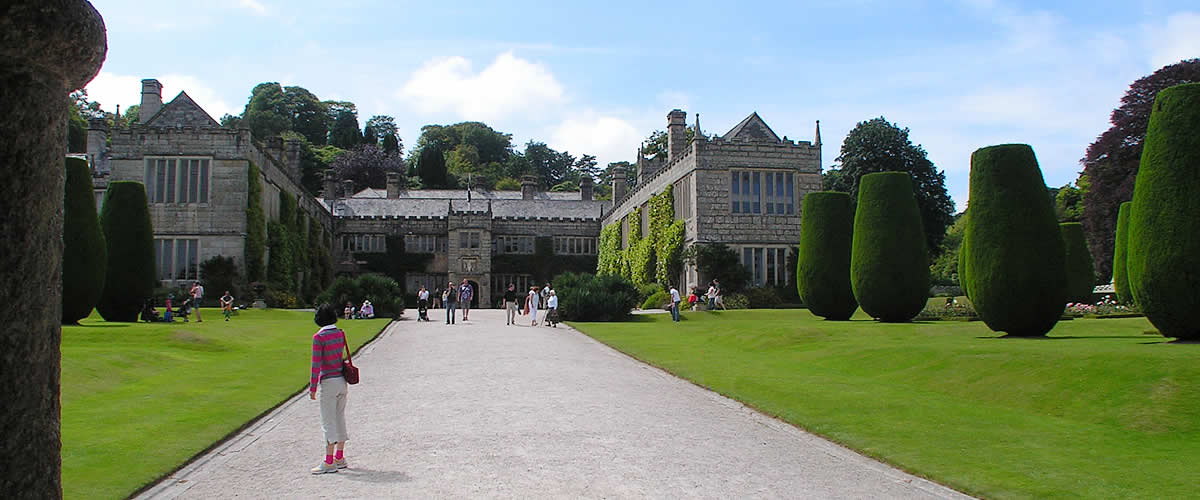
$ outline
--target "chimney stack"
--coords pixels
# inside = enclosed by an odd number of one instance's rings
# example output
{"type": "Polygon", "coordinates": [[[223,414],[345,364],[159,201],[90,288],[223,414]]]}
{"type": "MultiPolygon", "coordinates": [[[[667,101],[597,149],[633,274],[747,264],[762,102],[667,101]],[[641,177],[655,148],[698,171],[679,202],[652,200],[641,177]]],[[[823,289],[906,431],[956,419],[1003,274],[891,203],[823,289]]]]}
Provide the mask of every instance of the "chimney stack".
{"type": "Polygon", "coordinates": [[[522,187],[522,200],[533,200],[537,187],[537,181],[535,176],[527,175],[522,177],[521,185],[522,187]]]}
{"type": "Polygon", "coordinates": [[[144,124],[160,110],[162,106],[162,98],[161,94],[162,86],[160,82],[155,79],[142,79],[141,101],[139,113],[139,123],[144,124]]]}
{"type": "Polygon", "coordinates": [[[580,192],[581,200],[590,201],[593,199],[593,180],[590,175],[583,175],[580,181],[580,192]]]}
{"type": "Polygon", "coordinates": [[[388,172],[386,175],[387,180],[386,187],[388,199],[394,199],[399,198],[401,179],[401,174],[397,172],[388,172]]]}
{"type": "Polygon", "coordinates": [[[333,200],[337,198],[336,194],[337,186],[336,175],[334,169],[326,169],[323,174],[324,188],[322,195],[325,200],[333,200]]]}
{"type": "Polygon", "coordinates": [[[355,193],[354,188],[354,180],[347,179],[342,181],[343,187],[343,198],[349,198],[353,197],[355,193]]]}
{"type": "Polygon", "coordinates": [[[683,155],[687,147],[686,130],[686,113],[678,109],[675,109],[668,113],[668,154],[667,163],[671,162],[683,155]]]}
{"type": "Polygon", "coordinates": [[[625,197],[628,187],[626,179],[626,175],[624,169],[618,168],[613,174],[613,194],[612,199],[615,209],[615,204],[625,197]]]}

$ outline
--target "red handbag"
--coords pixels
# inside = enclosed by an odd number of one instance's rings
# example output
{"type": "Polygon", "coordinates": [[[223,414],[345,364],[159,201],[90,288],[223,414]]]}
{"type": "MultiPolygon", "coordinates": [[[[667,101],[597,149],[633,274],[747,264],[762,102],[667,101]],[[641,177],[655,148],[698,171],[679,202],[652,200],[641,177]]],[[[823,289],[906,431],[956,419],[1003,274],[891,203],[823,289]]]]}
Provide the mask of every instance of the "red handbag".
{"type": "Polygon", "coordinates": [[[353,385],[359,383],[359,369],[353,365],[350,355],[348,344],[344,344],[346,351],[346,358],[343,362],[342,369],[342,375],[347,384],[353,385]]]}

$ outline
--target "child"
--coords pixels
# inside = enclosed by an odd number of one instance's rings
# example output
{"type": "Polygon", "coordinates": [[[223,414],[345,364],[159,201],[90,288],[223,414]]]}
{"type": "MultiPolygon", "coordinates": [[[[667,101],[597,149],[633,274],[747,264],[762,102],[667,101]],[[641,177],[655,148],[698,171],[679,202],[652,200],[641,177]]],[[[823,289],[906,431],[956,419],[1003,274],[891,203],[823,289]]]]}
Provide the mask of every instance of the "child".
{"type": "Polygon", "coordinates": [[[169,294],[165,302],[165,309],[162,321],[167,322],[173,322],[174,319],[173,316],[172,302],[174,298],[173,294],[169,294]]]}
{"type": "Polygon", "coordinates": [[[224,294],[220,299],[220,304],[222,308],[225,319],[225,321],[230,321],[230,317],[232,313],[233,303],[234,299],[231,294],[227,289],[224,294]]]}

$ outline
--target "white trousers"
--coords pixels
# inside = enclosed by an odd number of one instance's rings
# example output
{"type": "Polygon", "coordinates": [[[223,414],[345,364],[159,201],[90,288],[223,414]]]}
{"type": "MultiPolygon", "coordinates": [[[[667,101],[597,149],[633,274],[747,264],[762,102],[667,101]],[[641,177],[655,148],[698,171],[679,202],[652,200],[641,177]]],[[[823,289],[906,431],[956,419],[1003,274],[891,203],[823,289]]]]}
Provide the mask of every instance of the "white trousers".
{"type": "Polygon", "coordinates": [[[348,393],[348,385],[344,379],[340,377],[322,379],[319,386],[319,399],[321,418],[321,426],[326,443],[346,442],[348,438],[345,415],[345,410],[348,393]]]}

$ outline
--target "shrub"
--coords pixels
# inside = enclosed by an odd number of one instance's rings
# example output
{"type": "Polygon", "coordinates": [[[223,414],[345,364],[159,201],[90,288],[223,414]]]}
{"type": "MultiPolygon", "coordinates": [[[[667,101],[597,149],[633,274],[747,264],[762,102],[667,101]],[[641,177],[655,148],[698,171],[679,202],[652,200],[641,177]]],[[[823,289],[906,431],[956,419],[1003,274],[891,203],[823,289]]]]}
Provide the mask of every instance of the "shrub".
{"type": "Polygon", "coordinates": [[[275,285],[268,288],[265,293],[264,300],[269,308],[293,309],[299,308],[301,304],[299,298],[294,294],[287,290],[275,285]]]}
{"type": "Polygon", "coordinates": [[[228,289],[234,297],[239,297],[241,291],[237,285],[239,276],[236,264],[233,258],[217,255],[200,263],[200,276],[202,281],[208,289],[210,297],[219,297],[228,289]]]}
{"type": "Polygon", "coordinates": [[[624,277],[610,274],[596,275],[568,272],[555,277],[554,282],[559,301],[559,313],[565,320],[578,321],[616,321],[626,319],[633,308],[637,303],[638,293],[631,281],[624,277]]]}
{"type": "Polygon", "coordinates": [[[1196,235],[1196,222],[1200,217],[1200,147],[1200,83],[1172,86],[1158,93],[1148,126],[1130,213],[1126,261],[1128,281],[1137,305],[1155,327],[1165,336],[1188,340],[1200,340],[1200,252],[1200,239],[1196,235]]]}
{"type": "MultiPolygon", "coordinates": [[[[749,274],[743,265],[738,253],[724,244],[718,243],[696,243],[684,250],[681,257],[682,261],[695,265],[700,275],[711,279],[715,278],[720,281],[723,292],[727,294],[740,291],[745,287],[749,274]]],[[[701,291],[707,290],[707,284],[702,284],[701,291]]]]}
{"type": "Polygon", "coordinates": [[[743,293],[731,293],[733,294],[723,295],[722,299],[724,304],[727,309],[748,309],[750,306],[749,298],[743,293]]]}
{"type": "Polygon", "coordinates": [[[155,264],[154,236],[148,209],[145,188],[141,182],[117,181],[110,184],[105,195],[100,221],[106,244],[107,262],[104,288],[96,308],[106,321],[132,322],[136,321],[144,300],[150,296],[157,284],[155,264]]]}
{"type": "Polygon", "coordinates": [[[1090,302],[1093,295],[1095,277],[1092,258],[1088,249],[1082,225],[1076,222],[1060,223],[1060,228],[1064,246],[1065,256],[1065,268],[1067,284],[1067,300],[1075,302],[1090,302]]]}
{"type": "Polygon", "coordinates": [[[665,291],[660,290],[648,296],[642,303],[641,309],[645,310],[656,309],[664,309],[663,306],[672,302],[670,294],[665,291]]]}
{"type": "Polygon", "coordinates": [[[88,316],[99,301],[104,288],[107,260],[107,250],[96,209],[90,172],[86,160],[67,157],[65,165],[64,207],[63,214],[62,312],[61,321],[65,324],[73,324],[88,316]]]}
{"type": "Polygon", "coordinates": [[[858,307],[850,282],[850,261],[854,212],[853,203],[848,193],[836,192],[818,192],[805,195],[802,208],[801,231],[796,269],[796,288],[802,301],[813,314],[831,320],[848,320],[858,307]]]}
{"type": "Polygon", "coordinates": [[[1132,208],[1132,202],[1125,202],[1120,205],[1116,229],[1114,250],[1113,275],[1113,286],[1118,299],[1122,303],[1129,304],[1133,302],[1133,298],[1129,286],[1127,271],[1128,224],[1132,208]]]}
{"type": "Polygon", "coordinates": [[[645,300],[656,293],[665,292],[665,289],[660,285],[656,283],[647,283],[640,285],[634,285],[638,292],[638,301],[640,302],[645,300]]]}
{"type": "MultiPolygon", "coordinates": [[[[741,295],[745,296],[746,304],[743,308],[766,309],[772,309],[781,307],[784,302],[780,297],[776,288],[772,287],[752,287],[744,290],[741,295]]],[[[730,305],[726,304],[727,308],[730,305]]]]}
{"type": "Polygon", "coordinates": [[[856,212],[854,221],[851,263],[851,281],[854,295],[864,312],[884,322],[906,322],[916,316],[925,306],[929,287],[929,261],[922,229],[920,212],[913,194],[911,176],[905,172],[881,172],[865,175],[861,178],[856,212]]]}
{"type": "Polygon", "coordinates": [[[1009,336],[1041,336],[1049,332],[1062,315],[1066,294],[1065,252],[1052,201],[1046,194],[1045,184],[1033,150],[1025,144],[1009,144],[982,148],[972,153],[969,189],[971,204],[962,250],[964,255],[961,281],[980,318],[994,331],[1006,332],[1009,336]]]}
{"type": "Polygon", "coordinates": [[[375,309],[375,317],[396,317],[404,312],[403,290],[395,280],[379,274],[364,274],[354,278],[343,276],[337,278],[329,288],[317,297],[317,302],[333,304],[340,307],[349,301],[356,308],[360,307],[364,299],[371,301],[375,309]]]}

